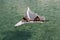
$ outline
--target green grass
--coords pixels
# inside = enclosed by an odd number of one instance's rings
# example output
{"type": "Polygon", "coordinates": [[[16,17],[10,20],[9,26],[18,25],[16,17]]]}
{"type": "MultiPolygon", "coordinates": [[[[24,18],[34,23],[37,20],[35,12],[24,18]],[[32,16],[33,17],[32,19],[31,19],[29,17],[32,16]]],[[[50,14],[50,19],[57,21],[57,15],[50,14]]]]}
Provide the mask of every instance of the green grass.
{"type": "Polygon", "coordinates": [[[47,0],[49,1],[45,0],[0,0],[0,40],[60,40],[60,1],[58,0],[47,0]],[[42,16],[45,16],[47,20],[48,19],[51,21],[47,22],[46,22],[42,24],[36,24],[38,23],[34,24],[36,23],[32,24],[27,24],[20,26],[16,28],[15,27],[14,25],[19,21],[20,21],[26,12],[26,8],[29,6],[31,10],[42,16]]]}

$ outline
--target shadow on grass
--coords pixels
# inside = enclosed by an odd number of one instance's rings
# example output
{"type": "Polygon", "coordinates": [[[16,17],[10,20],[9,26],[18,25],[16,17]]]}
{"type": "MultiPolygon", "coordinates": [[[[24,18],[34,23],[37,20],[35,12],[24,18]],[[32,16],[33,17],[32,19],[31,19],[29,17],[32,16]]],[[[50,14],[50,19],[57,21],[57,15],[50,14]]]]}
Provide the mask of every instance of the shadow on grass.
{"type": "Polygon", "coordinates": [[[6,36],[2,39],[5,40],[28,40],[31,36],[31,32],[27,31],[9,31],[2,34],[6,36]]]}

